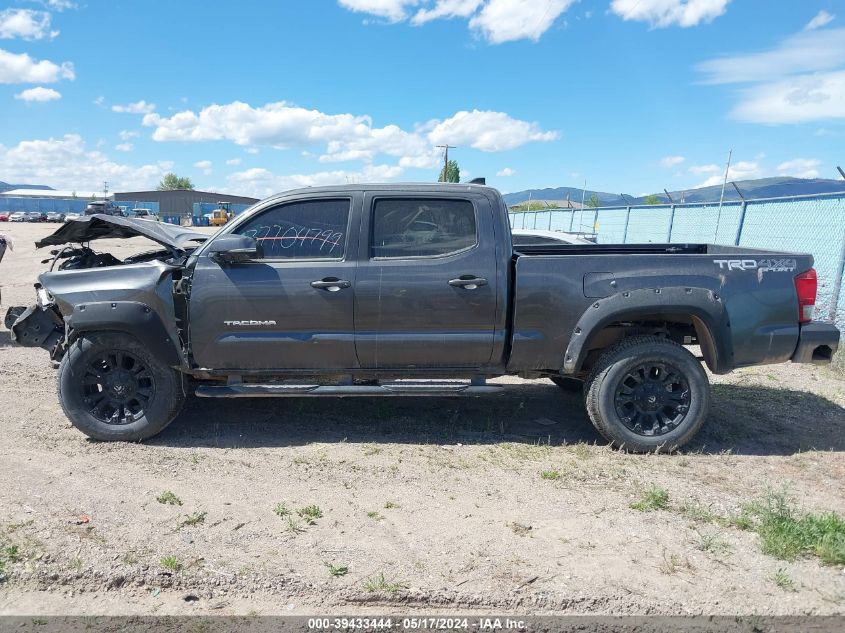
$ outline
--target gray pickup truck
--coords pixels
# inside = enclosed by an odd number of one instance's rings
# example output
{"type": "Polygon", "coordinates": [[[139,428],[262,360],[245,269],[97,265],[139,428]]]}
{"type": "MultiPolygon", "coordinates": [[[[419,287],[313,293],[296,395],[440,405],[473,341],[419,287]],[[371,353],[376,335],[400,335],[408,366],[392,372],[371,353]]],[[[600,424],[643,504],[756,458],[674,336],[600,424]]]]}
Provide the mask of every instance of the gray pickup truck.
{"type": "Polygon", "coordinates": [[[715,374],[741,367],[780,362],[828,363],[839,345],[839,331],[832,325],[812,321],[817,283],[811,255],[699,244],[594,245],[549,243],[513,247],[506,206],[496,189],[479,185],[355,185],[294,190],[265,199],[211,236],[180,227],[110,216],[90,216],[71,221],[36,245],[78,244],[55,251],[51,270],[38,278],[36,306],[11,309],[6,322],[17,343],[47,348],[58,365],[59,399],[70,421],[85,434],[100,440],[144,440],[162,431],[180,411],[189,388],[202,398],[492,395],[505,387],[486,383],[501,374],[550,379],[564,389],[582,389],[590,420],[613,445],[634,451],[672,450],[685,444],[698,430],[709,412],[710,388],[701,360],[715,374]],[[92,239],[140,236],[159,242],[161,249],[122,260],[90,249],[92,239]]]}

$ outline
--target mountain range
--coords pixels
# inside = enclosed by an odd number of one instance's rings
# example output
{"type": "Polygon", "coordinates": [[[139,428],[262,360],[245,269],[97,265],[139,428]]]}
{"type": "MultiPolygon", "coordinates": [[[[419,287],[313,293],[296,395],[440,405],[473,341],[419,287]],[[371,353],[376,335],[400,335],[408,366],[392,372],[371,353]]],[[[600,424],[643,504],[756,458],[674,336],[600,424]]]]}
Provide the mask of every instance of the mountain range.
{"type": "Polygon", "coordinates": [[[30,189],[47,190],[51,190],[54,188],[44,185],[15,184],[6,183],[0,180],[0,193],[17,189],[30,189]]]}
{"type": "MultiPolygon", "coordinates": [[[[845,192],[845,180],[817,179],[803,179],[788,177],[774,177],[753,180],[737,181],[736,184],[745,199],[755,199],[837,192],[845,192]]],[[[533,189],[504,194],[504,201],[510,206],[531,200],[560,202],[568,199],[579,204],[583,198],[587,202],[594,194],[598,199],[600,206],[616,206],[644,204],[647,196],[634,196],[581,189],[573,187],[559,187],[555,188],[533,189]]],[[[719,185],[669,193],[674,203],[687,202],[719,202],[722,186],[719,185]]],[[[724,195],[724,200],[739,200],[740,196],[729,182],[724,195]]],[[[653,194],[663,203],[671,202],[664,192],[653,194]]]]}

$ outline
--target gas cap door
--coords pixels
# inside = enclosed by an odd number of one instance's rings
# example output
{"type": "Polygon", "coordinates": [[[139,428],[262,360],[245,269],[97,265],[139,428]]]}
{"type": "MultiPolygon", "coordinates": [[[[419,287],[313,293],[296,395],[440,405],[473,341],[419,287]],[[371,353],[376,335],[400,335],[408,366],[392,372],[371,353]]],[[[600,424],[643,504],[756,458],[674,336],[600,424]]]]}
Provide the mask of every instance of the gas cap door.
{"type": "Polygon", "coordinates": [[[588,298],[601,298],[609,296],[617,292],[617,283],[613,273],[607,272],[592,272],[584,274],[583,285],[584,295],[588,298]]]}

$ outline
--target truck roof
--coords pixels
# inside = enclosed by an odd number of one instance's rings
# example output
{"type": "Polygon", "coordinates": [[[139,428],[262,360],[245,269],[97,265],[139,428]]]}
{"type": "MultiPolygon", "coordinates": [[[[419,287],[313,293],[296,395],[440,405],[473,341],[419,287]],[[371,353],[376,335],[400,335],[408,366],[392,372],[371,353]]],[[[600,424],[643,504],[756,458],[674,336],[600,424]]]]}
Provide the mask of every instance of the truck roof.
{"type": "Polygon", "coordinates": [[[349,184],[301,188],[289,190],[269,196],[263,200],[270,200],[279,197],[309,193],[342,193],[382,191],[414,193],[413,192],[427,193],[446,192],[491,192],[498,195],[499,191],[492,186],[466,183],[423,183],[418,182],[414,183],[377,183],[349,184]]]}

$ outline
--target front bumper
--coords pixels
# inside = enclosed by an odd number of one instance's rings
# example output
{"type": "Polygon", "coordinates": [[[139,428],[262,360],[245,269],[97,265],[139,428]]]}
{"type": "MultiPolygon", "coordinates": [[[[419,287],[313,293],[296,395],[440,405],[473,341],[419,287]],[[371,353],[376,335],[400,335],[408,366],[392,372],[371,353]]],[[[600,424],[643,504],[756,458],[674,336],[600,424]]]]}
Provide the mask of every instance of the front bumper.
{"type": "Polygon", "coordinates": [[[838,349],[840,336],[839,330],[833,324],[818,322],[811,322],[800,327],[800,331],[798,344],[791,358],[792,363],[828,364],[838,349]]]}

